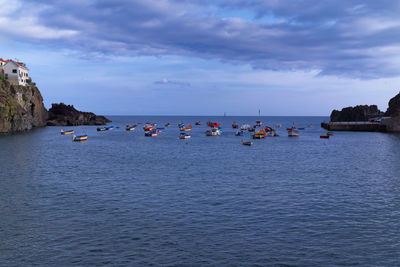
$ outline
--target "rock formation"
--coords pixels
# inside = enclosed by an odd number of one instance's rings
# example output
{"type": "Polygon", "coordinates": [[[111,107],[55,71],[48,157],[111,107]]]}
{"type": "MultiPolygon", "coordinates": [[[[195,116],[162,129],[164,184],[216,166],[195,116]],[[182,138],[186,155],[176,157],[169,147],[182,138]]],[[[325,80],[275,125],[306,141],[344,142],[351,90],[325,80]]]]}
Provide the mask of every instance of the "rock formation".
{"type": "Polygon", "coordinates": [[[377,117],[384,116],[384,113],[380,111],[376,105],[370,105],[372,106],[364,105],[357,105],[359,106],[343,108],[341,111],[335,110],[333,110],[330,116],[331,123],[332,122],[340,122],[361,121],[367,121],[372,118],[377,117]]]}
{"type": "Polygon", "coordinates": [[[6,80],[0,79],[0,133],[6,133],[30,130],[34,127],[46,126],[47,112],[43,104],[43,99],[40,92],[37,87],[32,85],[28,86],[23,86],[13,85],[6,80]]]}
{"type": "Polygon", "coordinates": [[[103,125],[111,121],[106,118],[107,117],[102,116],[98,116],[93,113],[89,112],[82,112],[75,109],[73,105],[66,105],[63,103],[58,104],[52,104],[52,106],[48,112],[48,117],[47,126],[65,126],[88,125],[103,125]]]}
{"type": "Polygon", "coordinates": [[[387,131],[392,132],[400,132],[400,93],[399,93],[389,101],[388,109],[387,110],[385,114],[385,116],[391,117],[390,118],[383,121],[382,124],[386,125],[387,131]]]}

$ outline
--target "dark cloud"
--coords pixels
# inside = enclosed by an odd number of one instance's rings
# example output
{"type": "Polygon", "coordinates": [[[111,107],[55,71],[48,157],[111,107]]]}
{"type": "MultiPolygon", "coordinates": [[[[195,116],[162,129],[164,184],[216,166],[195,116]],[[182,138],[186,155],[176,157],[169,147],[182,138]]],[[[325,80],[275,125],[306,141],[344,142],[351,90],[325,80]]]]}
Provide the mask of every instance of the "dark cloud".
{"type": "MultiPolygon", "coordinates": [[[[76,0],[54,1],[29,1],[30,10],[35,16],[35,24],[53,31],[49,34],[46,43],[70,48],[87,53],[99,53],[131,56],[144,55],[168,55],[191,56],[216,59],[237,64],[249,64],[256,68],[279,70],[318,69],[323,74],[347,76],[359,78],[375,78],[398,75],[400,71],[397,55],[400,49],[400,5],[395,1],[329,0],[325,1],[309,0],[278,1],[274,0],[222,0],[212,1],[158,0],[96,0],[84,1],[76,0]],[[254,19],[224,17],[224,12],[235,11],[240,16],[241,12],[252,12],[254,19]]],[[[17,36],[13,33],[12,38],[33,42],[43,43],[43,38],[23,35],[17,36]]],[[[15,11],[12,16],[17,16],[15,11]]]]}

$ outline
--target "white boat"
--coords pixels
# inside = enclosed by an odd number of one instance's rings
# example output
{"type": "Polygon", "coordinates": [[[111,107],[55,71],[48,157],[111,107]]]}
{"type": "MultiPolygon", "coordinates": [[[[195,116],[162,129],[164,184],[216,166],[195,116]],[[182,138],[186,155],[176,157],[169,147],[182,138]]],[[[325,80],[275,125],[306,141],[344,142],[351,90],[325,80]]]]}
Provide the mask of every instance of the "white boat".
{"type": "Polygon", "coordinates": [[[206,135],[209,136],[220,136],[222,132],[219,128],[213,128],[211,129],[206,131],[206,135]]]}
{"type": "Polygon", "coordinates": [[[74,135],[73,137],[73,141],[86,141],[88,137],[87,135],[83,135],[77,136],[74,135]]]}
{"type": "Polygon", "coordinates": [[[239,128],[242,130],[247,130],[251,128],[252,127],[248,124],[244,124],[239,128]]]}
{"type": "Polygon", "coordinates": [[[288,133],[288,137],[297,137],[299,136],[299,132],[294,128],[289,128],[287,129],[288,133]]]}
{"type": "Polygon", "coordinates": [[[74,134],[74,130],[66,130],[68,131],[61,130],[60,134],[61,132],[61,135],[70,135],[74,134]]]}
{"type": "Polygon", "coordinates": [[[190,139],[191,137],[192,136],[188,133],[181,133],[179,137],[181,139],[190,139]]]}

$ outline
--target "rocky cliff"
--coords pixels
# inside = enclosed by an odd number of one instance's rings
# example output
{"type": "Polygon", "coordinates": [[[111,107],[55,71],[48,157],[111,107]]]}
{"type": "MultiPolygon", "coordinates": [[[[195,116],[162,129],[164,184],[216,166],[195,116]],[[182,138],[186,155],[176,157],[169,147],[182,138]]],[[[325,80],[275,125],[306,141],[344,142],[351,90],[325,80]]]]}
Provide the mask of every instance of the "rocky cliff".
{"type": "Polygon", "coordinates": [[[383,116],[385,114],[381,111],[380,111],[376,105],[370,105],[372,106],[364,105],[357,105],[359,106],[343,108],[341,111],[335,110],[333,110],[330,116],[331,123],[332,122],[341,122],[362,121],[367,121],[372,118],[377,117],[383,116]]]}
{"type": "Polygon", "coordinates": [[[65,126],[88,125],[104,125],[109,122],[112,122],[103,116],[98,116],[93,113],[89,112],[82,112],[77,110],[71,105],[66,105],[63,103],[58,104],[52,104],[52,106],[48,112],[48,117],[47,126],[65,126]]]}
{"type": "Polygon", "coordinates": [[[389,132],[400,132],[400,93],[399,93],[389,101],[388,109],[387,110],[385,114],[385,116],[391,117],[390,118],[383,121],[382,124],[384,124],[389,132]]]}
{"type": "Polygon", "coordinates": [[[34,127],[46,126],[47,112],[43,104],[43,99],[40,92],[36,86],[19,86],[10,84],[7,80],[0,80],[0,133],[6,133],[30,130],[34,127]]]}

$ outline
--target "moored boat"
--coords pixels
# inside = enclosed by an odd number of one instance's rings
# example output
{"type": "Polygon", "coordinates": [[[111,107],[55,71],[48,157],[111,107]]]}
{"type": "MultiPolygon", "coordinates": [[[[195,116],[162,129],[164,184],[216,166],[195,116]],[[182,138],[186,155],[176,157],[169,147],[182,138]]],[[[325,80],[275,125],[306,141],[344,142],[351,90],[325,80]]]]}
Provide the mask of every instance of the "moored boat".
{"type": "Polygon", "coordinates": [[[213,128],[209,130],[208,130],[205,132],[207,136],[220,136],[222,132],[219,128],[213,128]]]}
{"type": "Polygon", "coordinates": [[[66,131],[62,130],[60,131],[61,135],[70,135],[74,134],[74,130],[68,130],[66,131]]]}
{"type": "Polygon", "coordinates": [[[152,131],[154,127],[152,125],[146,124],[143,128],[145,132],[150,131],[152,131]]]}
{"type": "Polygon", "coordinates": [[[136,124],[134,125],[127,125],[126,127],[126,131],[134,131],[137,126],[136,124]]]}
{"type": "Polygon", "coordinates": [[[322,139],[329,139],[330,136],[329,135],[323,136],[323,135],[319,137],[322,139]]]}
{"type": "Polygon", "coordinates": [[[235,120],[232,125],[232,128],[236,129],[240,127],[239,126],[236,122],[235,120]]]}
{"type": "Polygon", "coordinates": [[[192,125],[191,125],[184,127],[180,127],[180,131],[182,131],[186,132],[191,131],[192,127],[192,125]]]}
{"type": "Polygon", "coordinates": [[[242,144],[248,146],[254,145],[253,144],[253,142],[249,141],[244,141],[242,138],[242,144]]]}
{"type": "Polygon", "coordinates": [[[73,141],[86,141],[88,137],[87,135],[83,135],[77,136],[74,135],[73,137],[73,141]]]}
{"type": "Polygon", "coordinates": [[[255,126],[254,124],[254,128],[259,127],[260,127],[262,126],[262,122],[260,121],[256,121],[255,126]]]}
{"type": "Polygon", "coordinates": [[[244,135],[244,131],[242,130],[240,130],[236,132],[235,135],[236,136],[243,136],[244,135]]]}
{"type": "Polygon", "coordinates": [[[242,130],[248,130],[252,127],[248,124],[244,124],[239,128],[242,130]]]}
{"type": "Polygon", "coordinates": [[[165,124],[165,127],[170,127],[170,125],[172,124],[169,123],[165,124]]]}
{"type": "Polygon", "coordinates": [[[200,126],[201,124],[201,122],[199,121],[195,123],[195,125],[200,126]]]}
{"type": "Polygon", "coordinates": [[[328,136],[333,136],[334,133],[331,131],[327,131],[326,134],[328,136]]]}
{"type": "Polygon", "coordinates": [[[182,139],[190,139],[191,137],[192,136],[188,133],[180,133],[180,134],[179,138],[182,139]]]}
{"type": "Polygon", "coordinates": [[[107,131],[107,128],[105,127],[99,127],[98,126],[97,131],[107,131]]]}
{"type": "Polygon", "coordinates": [[[260,129],[259,131],[252,135],[253,139],[262,139],[266,138],[267,134],[265,130],[264,129],[260,129]]]}
{"type": "Polygon", "coordinates": [[[145,132],[145,136],[150,137],[155,137],[162,131],[160,130],[156,130],[158,129],[154,130],[153,130],[145,132]]]}
{"type": "Polygon", "coordinates": [[[106,128],[106,130],[113,130],[114,128],[114,126],[108,126],[104,128],[106,128]]]}
{"type": "Polygon", "coordinates": [[[288,136],[289,137],[297,137],[299,136],[299,132],[294,128],[287,128],[288,136]]]}

